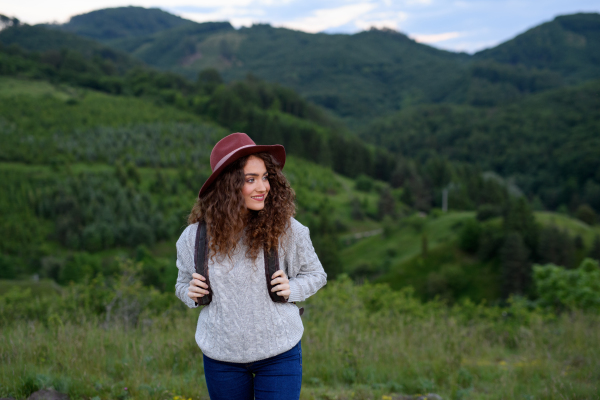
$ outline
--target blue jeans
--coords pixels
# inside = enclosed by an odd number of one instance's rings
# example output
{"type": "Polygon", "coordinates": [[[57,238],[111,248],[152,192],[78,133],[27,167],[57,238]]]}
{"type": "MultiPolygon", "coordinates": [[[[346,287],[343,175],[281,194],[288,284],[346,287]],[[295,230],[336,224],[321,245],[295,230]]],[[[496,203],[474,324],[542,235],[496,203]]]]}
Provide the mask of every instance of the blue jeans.
{"type": "Polygon", "coordinates": [[[299,400],[302,376],[302,353],[300,340],[293,348],[276,356],[250,363],[234,363],[215,360],[203,355],[205,376],[210,400],[299,400]]]}

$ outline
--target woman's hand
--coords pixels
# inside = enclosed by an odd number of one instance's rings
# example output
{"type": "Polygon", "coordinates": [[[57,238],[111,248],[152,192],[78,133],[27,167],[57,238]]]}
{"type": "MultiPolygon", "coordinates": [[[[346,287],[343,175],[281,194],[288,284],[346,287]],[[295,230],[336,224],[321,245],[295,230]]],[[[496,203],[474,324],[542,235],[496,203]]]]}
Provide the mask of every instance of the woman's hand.
{"type": "Polygon", "coordinates": [[[191,280],[189,285],[188,296],[194,300],[194,301],[198,302],[197,299],[202,297],[205,295],[209,294],[208,285],[205,283],[206,279],[201,275],[197,273],[193,273],[192,276],[193,279],[191,280]]]}
{"type": "Polygon", "coordinates": [[[278,270],[272,275],[272,279],[271,284],[275,286],[270,290],[273,292],[277,292],[277,295],[284,297],[286,301],[289,297],[291,292],[288,278],[283,270],[278,270]]]}

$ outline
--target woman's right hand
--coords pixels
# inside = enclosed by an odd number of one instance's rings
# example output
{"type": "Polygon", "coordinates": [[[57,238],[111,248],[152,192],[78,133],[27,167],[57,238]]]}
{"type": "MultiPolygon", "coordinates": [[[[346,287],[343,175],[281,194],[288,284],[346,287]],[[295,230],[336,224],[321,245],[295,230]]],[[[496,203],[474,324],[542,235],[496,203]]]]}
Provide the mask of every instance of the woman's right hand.
{"type": "Polygon", "coordinates": [[[192,299],[197,302],[197,299],[202,297],[205,295],[209,294],[208,287],[206,282],[206,278],[201,275],[197,273],[193,273],[192,276],[193,279],[191,280],[189,285],[188,296],[192,299]]]}

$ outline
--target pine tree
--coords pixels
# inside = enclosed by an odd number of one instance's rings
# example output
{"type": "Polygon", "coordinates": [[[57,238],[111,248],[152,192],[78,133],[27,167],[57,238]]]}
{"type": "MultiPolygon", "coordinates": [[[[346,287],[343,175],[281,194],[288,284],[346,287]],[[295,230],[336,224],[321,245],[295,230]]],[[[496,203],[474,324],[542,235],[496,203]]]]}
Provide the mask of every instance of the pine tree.
{"type": "Polygon", "coordinates": [[[385,187],[382,191],[379,199],[378,208],[379,218],[382,219],[387,215],[394,217],[396,216],[395,205],[395,200],[393,196],[389,187],[385,187]]]}
{"type": "Polygon", "coordinates": [[[575,266],[573,264],[575,256],[575,248],[574,241],[568,233],[559,229],[553,225],[542,229],[539,236],[538,253],[540,261],[544,264],[550,263],[568,268],[575,266]]]}
{"type": "Polygon", "coordinates": [[[506,233],[515,232],[519,233],[528,249],[532,252],[536,250],[538,243],[538,234],[539,228],[532,211],[525,198],[521,197],[510,202],[504,220],[504,229],[506,233]]]}
{"type": "Polygon", "coordinates": [[[591,249],[589,254],[590,258],[592,258],[600,261],[600,235],[596,235],[591,249]]]}
{"type": "Polygon", "coordinates": [[[504,243],[500,251],[500,255],[502,264],[503,280],[503,288],[504,296],[507,297],[511,294],[525,294],[528,288],[531,277],[531,264],[529,260],[530,253],[520,233],[512,231],[506,235],[504,243]]]}

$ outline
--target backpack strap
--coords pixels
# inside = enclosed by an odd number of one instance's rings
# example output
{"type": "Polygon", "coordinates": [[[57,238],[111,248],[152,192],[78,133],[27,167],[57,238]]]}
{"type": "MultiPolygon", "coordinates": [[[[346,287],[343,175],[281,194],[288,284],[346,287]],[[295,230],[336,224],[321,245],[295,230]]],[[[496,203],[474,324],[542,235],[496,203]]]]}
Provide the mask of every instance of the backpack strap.
{"type": "MultiPolygon", "coordinates": [[[[202,297],[198,298],[196,303],[199,305],[208,305],[212,300],[212,292],[210,288],[208,261],[208,253],[209,247],[208,242],[206,222],[202,221],[198,225],[195,242],[194,261],[196,273],[200,274],[206,278],[206,283],[209,289],[209,294],[202,297]]],[[[265,247],[264,252],[265,275],[268,293],[272,301],[284,303],[288,301],[284,297],[278,296],[276,292],[270,292],[273,287],[271,282],[273,274],[280,269],[277,248],[272,249],[269,252],[265,247]]],[[[300,313],[302,315],[303,308],[300,313]]]]}
{"type": "Polygon", "coordinates": [[[207,230],[206,223],[203,221],[198,224],[195,242],[194,261],[196,273],[197,273],[205,277],[206,281],[205,281],[208,286],[209,294],[202,297],[197,298],[196,303],[199,305],[208,305],[212,300],[212,291],[210,290],[210,286],[208,264],[208,249],[207,230]]]}
{"type": "Polygon", "coordinates": [[[275,272],[279,270],[279,262],[277,249],[275,248],[268,252],[265,247],[264,251],[265,269],[265,274],[267,286],[268,293],[272,301],[284,303],[288,301],[282,296],[277,295],[277,292],[272,292],[273,285],[271,284],[272,276],[275,272]]]}

